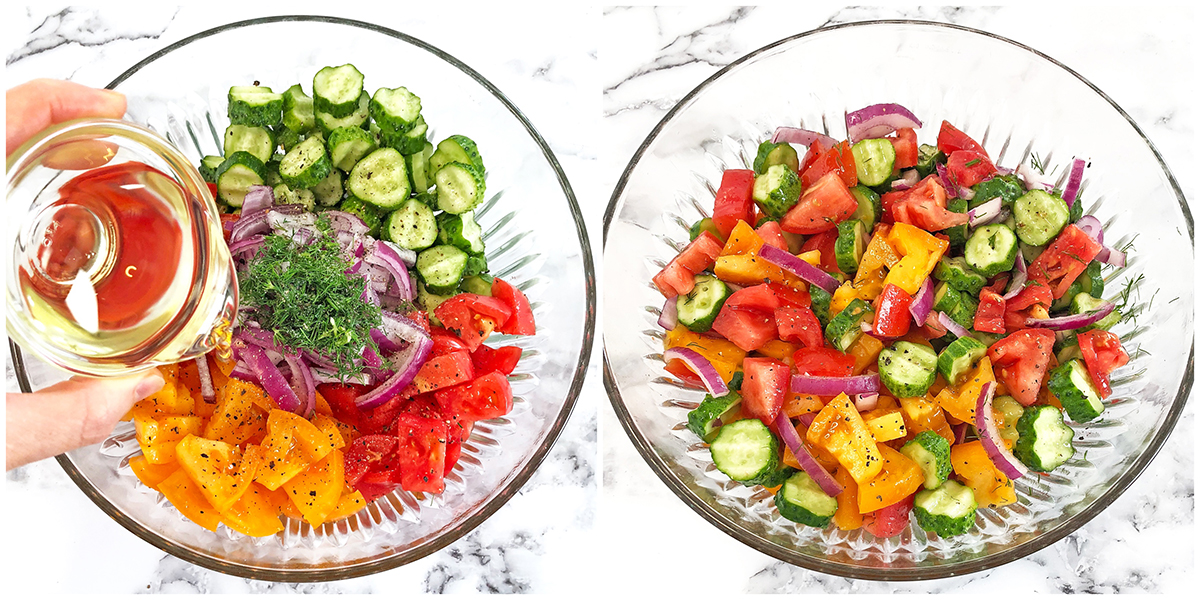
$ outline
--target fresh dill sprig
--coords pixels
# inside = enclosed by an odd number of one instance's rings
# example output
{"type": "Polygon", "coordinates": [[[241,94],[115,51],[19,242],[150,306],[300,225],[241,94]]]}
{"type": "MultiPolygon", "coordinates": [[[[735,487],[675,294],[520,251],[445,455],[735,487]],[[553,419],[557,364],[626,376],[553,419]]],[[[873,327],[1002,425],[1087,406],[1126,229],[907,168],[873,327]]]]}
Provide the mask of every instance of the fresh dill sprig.
{"type": "Polygon", "coordinates": [[[1032,167],[1040,173],[1044,175],[1045,173],[1045,165],[1040,158],[1037,153],[1032,153],[1030,161],[1032,167]]]}
{"type": "MultiPolygon", "coordinates": [[[[1130,321],[1136,326],[1136,318],[1144,309],[1148,307],[1148,303],[1145,305],[1134,304],[1134,292],[1145,278],[1143,274],[1140,274],[1135,278],[1128,280],[1120,293],[1116,302],[1116,310],[1121,316],[1121,322],[1130,321]]],[[[1137,298],[1140,299],[1140,293],[1137,298]]]]}
{"type": "Polygon", "coordinates": [[[339,246],[328,232],[328,223],[320,222],[322,234],[308,245],[297,245],[288,236],[270,235],[248,267],[239,287],[244,304],[255,307],[254,317],[265,330],[273,331],[278,345],[294,350],[310,350],[327,358],[337,366],[340,377],[361,371],[355,364],[366,346],[376,347],[369,334],[370,328],[382,328],[381,309],[360,299],[366,284],[362,276],[345,274],[349,264],[341,255],[339,246]]]}

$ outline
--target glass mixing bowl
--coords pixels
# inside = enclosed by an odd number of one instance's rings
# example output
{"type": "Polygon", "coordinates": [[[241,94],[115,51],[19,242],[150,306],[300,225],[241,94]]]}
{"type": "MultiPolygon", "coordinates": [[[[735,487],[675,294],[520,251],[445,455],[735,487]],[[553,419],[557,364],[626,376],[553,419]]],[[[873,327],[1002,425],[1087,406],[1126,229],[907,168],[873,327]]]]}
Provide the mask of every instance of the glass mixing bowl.
{"type": "MultiPolygon", "coordinates": [[[[233,23],[194,35],[164,48],[131,67],[109,85],[130,98],[127,119],[163,134],[196,165],[204,154],[220,154],[228,87],[261,81],[279,91],[298,81],[310,90],[313,75],[323,66],[353,63],[366,75],[366,88],[405,86],[420,96],[433,141],[461,132],[475,139],[488,164],[488,198],[476,215],[484,230],[491,272],[519,286],[530,299],[539,326],[535,336],[492,338],[500,344],[520,346],[525,352],[510,381],[516,399],[509,416],[478,423],[442,495],[420,498],[405,492],[392,492],[349,519],[315,528],[293,521],[277,536],[254,539],[222,527],[212,533],[186,520],[157,493],[140,484],[127,466],[129,457],[139,452],[131,423],[122,423],[104,443],[70,452],[57,459],[70,476],[105,513],[151,544],[193,563],[237,576],[286,581],[323,581],[371,574],[411,562],[443,547],[470,532],[514,495],[546,456],[568,418],[581,389],[594,337],[595,279],[588,240],[576,199],[554,154],[524,114],[490,82],[459,60],[409,35],[367,23],[332,18],[278,17],[233,23]]],[[[22,390],[38,389],[64,378],[63,372],[21,355],[19,348],[10,344],[22,390]]]]}
{"type": "Polygon", "coordinates": [[[1193,221],[1181,189],[1151,142],[1120,107],[1076,72],[1029,47],[987,33],[953,25],[905,21],[878,21],[828,27],[778,41],[730,64],[690,92],[654,128],[632,158],[613,193],[605,218],[604,312],[605,385],[622,424],[639,452],[668,487],[707,521],[750,547],[798,566],[840,576],[889,580],[920,580],[959,575],[998,566],[1037,551],[1079,528],[1117,498],[1155,456],[1180,416],[1193,384],[1193,221]],[[1090,159],[1081,194],[1086,208],[1105,224],[1106,242],[1120,246],[1134,239],[1129,265],[1112,273],[1106,286],[1110,298],[1139,278],[1130,306],[1141,312],[1137,319],[1114,328],[1134,359],[1116,374],[1114,392],[1101,419],[1076,427],[1076,457],[1050,475],[1024,477],[1017,482],[1018,503],[997,509],[981,509],[973,532],[948,539],[931,539],[911,524],[901,535],[882,541],[861,530],[848,532],[800,526],[778,516],[771,493],[732,482],[713,467],[707,448],[686,427],[686,414],[704,395],[682,385],[662,368],[662,330],[656,323],[663,299],[649,279],[688,242],[688,226],[711,211],[715,189],[725,168],[748,168],[758,145],[779,126],[808,127],[844,140],[844,112],[881,102],[901,103],[925,121],[918,138],[929,143],[944,118],[981,142],[998,165],[1014,167],[1037,153],[1055,179],[1074,156],[1090,159]]]}

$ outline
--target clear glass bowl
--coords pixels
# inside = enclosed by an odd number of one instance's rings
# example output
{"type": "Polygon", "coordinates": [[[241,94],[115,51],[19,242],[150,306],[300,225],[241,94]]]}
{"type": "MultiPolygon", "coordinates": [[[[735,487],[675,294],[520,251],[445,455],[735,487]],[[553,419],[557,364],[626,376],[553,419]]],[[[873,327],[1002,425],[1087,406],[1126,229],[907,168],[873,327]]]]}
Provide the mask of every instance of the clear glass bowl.
{"type": "Polygon", "coordinates": [[[835,26],[801,34],[760,49],[726,67],[685,96],[649,134],[618,181],[605,217],[604,308],[605,383],[619,419],[642,456],[675,494],[710,523],[753,548],[798,566],[840,576],[888,580],[919,580],[965,574],[1005,564],[1060,540],[1103,510],[1132,483],[1158,451],[1180,416],[1193,384],[1193,222],[1182,192],[1156,149],[1124,111],[1080,75],[1036,50],[997,36],[957,26],[926,22],[882,21],[835,26]],[[1120,245],[1136,238],[1128,265],[1108,278],[1106,296],[1113,297],[1131,281],[1144,277],[1131,296],[1140,317],[1115,329],[1134,359],[1116,374],[1113,394],[1101,419],[1076,427],[1076,457],[1051,475],[1025,477],[1017,482],[1018,504],[979,511],[976,530],[947,540],[931,539],[913,525],[892,539],[880,540],[865,532],[799,526],[778,516],[771,493],[732,482],[713,467],[707,449],[686,427],[686,414],[704,395],[683,386],[663,370],[661,330],[656,323],[663,299],[649,280],[687,242],[689,225],[709,213],[722,170],[748,166],[758,145],[780,125],[808,127],[845,139],[844,112],[879,102],[898,102],[925,120],[919,139],[930,143],[944,118],[981,141],[998,165],[1014,167],[1036,153],[1060,175],[1073,156],[1090,159],[1081,195],[1087,209],[1105,223],[1106,242],[1120,245]]]}
{"type": "MultiPolygon", "coordinates": [[[[459,60],[409,35],[367,23],[332,18],[284,17],[245,21],[205,31],[164,48],[124,72],[108,86],[129,96],[127,120],[140,123],[164,135],[196,164],[204,154],[218,154],[225,125],[226,90],[258,80],[279,90],[299,81],[309,90],[313,76],[322,66],[353,63],[365,74],[367,89],[404,85],[422,98],[423,112],[435,141],[457,132],[474,138],[487,162],[489,198],[476,215],[484,229],[491,271],[520,287],[530,299],[538,324],[537,336],[492,338],[500,344],[522,346],[525,354],[510,380],[515,397],[513,411],[504,418],[478,423],[441,495],[420,498],[405,492],[391,493],[348,519],[316,529],[293,520],[282,534],[256,540],[220,527],[214,534],[187,521],[157,493],[138,483],[128,466],[128,458],[139,451],[130,423],[122,423],[105,443],[60,455],[59,463],[87,495],[111,517],[148,542],[179,557],[208,568],[243,577],[287,581],[322,581],[367,575],[411,562],[447,545],[471,531],[514,495],[546,456],[570,414],[582,385],[594,337],[595,279],[588,240],[576,199],[553,153],[526,117],[492,84],[459,60]]],[[[64,378],[63,372],[25,357],[10,343],[22,390],[36,389],[64,378]]]]}

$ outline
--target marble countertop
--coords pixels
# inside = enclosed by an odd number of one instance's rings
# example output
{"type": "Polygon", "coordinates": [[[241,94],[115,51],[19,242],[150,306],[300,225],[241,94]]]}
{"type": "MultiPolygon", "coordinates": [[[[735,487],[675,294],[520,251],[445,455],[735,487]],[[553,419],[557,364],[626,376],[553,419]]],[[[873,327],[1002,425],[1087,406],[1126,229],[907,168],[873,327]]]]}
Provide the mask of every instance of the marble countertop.
{"type": "MultiPolygon", "coordinates": [[[[717,597],[746,592],[987,592],[1003,581],[1006,591],[1078,592],[1089,591],[1180,592],[1194,581],[1194,402],[1152,465],[1113,506],[1076,533],[1034,555],[990,572],[926,583],[896,584],[848,580],[800,569],[751,550],[700,519],[660,482],[629,443],[604,394],[597,346],[583,393],[558,445],[524,490],[472,533],[438,553],[383,574],[326,584],[282,584],[239,579],[194,566],[161,552],[106,518],[50,460],[7,473],[4,496],[10,514],[21,515],[7,539],[21,541],[21,551],[6,553],[9,589],[86,593],[191,592],[276,592],[337,593],[508,592],[569,593],[600,587],[675,594],[700,591],[717,597]],[[699,577],[695,561],[721,557],[721,577],[699,577]]],[[[599,262],[603,214],[609,195],[631,154],[658,120],[689,90],[729,62],[771,41],[826,24],[878,18],[914,18],[953,22],[990,31],[1030,45],[1071,66],[1108,93],[1139,122],[1173,168],[1188,197],[1195,197],[1196,172],[1180,170],[1194,161],[1195,105],[1178,65],[1193,65],[1195,12],[1131,11],[1028,10],[1015,8],[871,9],[806,4],[803,9],[784,6],[749,8],[537,8],[537,19],[529,11],[479,6],[449,29],[436,10],[405,5],[403,15],[389,16],[384,8],[350,4],[337,15],[369,21],[418,36],[474,67],[519,105],[551,145],[576,191],[599,262]]],[[[7,88],[34,77],[58,77],[100,87],[152,51],[225,21],[211,10],[140,5],[135,8],[4,7],[7,88]]],[[[254,4],[239,7],[238,20],[272,13],[254,4]]],[[[12,366],[6,357],[6,388],[16,390],[12,366]]]]}

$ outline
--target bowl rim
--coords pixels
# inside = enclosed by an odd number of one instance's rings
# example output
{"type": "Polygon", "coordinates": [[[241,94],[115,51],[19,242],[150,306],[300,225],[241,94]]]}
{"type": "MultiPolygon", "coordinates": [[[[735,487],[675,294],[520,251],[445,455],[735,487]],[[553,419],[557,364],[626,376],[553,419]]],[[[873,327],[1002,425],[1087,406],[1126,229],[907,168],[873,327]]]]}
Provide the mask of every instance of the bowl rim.
{"type": "MultiPolygon", "coordinates": [[[[432,45],[408,34],[386,27],[357,20],[321,15],[277,15],[227,23],[186,37],[154,52],[117,76],[106,88],[113,89],[148,64],[190,43],[230,30],[281,22],[311,22],[354,27],[386,35],[426,51],[455,67],[488,90],[522,124],[554,171],[569,208],[580,244],[584,268],[585,308],[583,333],[578,359],[564,403],[550,427],[545,441],[511,481],[472,515],[440,536],[421,545],[382,559],[360,562],[330,569],[314,568],[291,569],[249,566],[206,555],[176,544],[128,517],[99,492],[83,475],[65,454],[55,457],[65,472],[103,512],[143,540],[176,557],[215,571],[246,578],[285,582],[324,582],[375,574],[415,561],[441,549],[468,534],[515,496],[548,455],[573,411],[583,386],[594,343],[597,299],[595,271],[590,240],[576,196],[561,165],[547,142],[520,109],[498,88],[478,72],[455,57],[432,45]]],[[[20,347],[9,338],[10,353],[21,392],[32,392],[20,347]]]]}
{"type": "MultiPolygon", "coordinates": [[[[886,581],[920,581],[970,574],[1004,565],[1045,548],[1080,528],[1105,509],[1136,480],[1159,451],[1175,427],[1190,395],[1195,374],[1194,331],[1183,379],[1162,425],[1139,456],[1106,492],[1092,500],[1086,508],[1055,527],[1016,547],[960,563],[933,566],[870,568],[843,564],[798,553],[764,540],[725,516],[697,497],[672,471],[669,465],[655,453],[648,439],[637,430],[625,405],[605,347],[603,351],[603,381],[611,403],[624,430],[644,460],[673,493],[701,517],[728,535],[756,550],[777,559],[800,567],[847,578],[886,581]]],[[[776,47],[807,37],[847,28],[899,25],[911,25],[955,30],[1007,43],[1047,61],[1074,76],[1102,98],[1125,119],[1152,152],[1175,195],[1185,221],[1189,240],[1195,245],[1193,219],[1187,202],[1178,182],[1156,147],[1127,112],[1088,79],[1059,61],[1029,46],[1000,35],[961,25],[925,20],[884,19],[850,22],[820,27],[787,37],[761,47],[730,63],[706,79],[681,98],[654,127],[634,153],[619,179],[605,211],[602,242],[606,251],[609,229],[632,172],[644,154],[669,122],[698,95],[733,69],[776,47]]]]}

